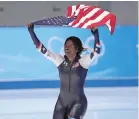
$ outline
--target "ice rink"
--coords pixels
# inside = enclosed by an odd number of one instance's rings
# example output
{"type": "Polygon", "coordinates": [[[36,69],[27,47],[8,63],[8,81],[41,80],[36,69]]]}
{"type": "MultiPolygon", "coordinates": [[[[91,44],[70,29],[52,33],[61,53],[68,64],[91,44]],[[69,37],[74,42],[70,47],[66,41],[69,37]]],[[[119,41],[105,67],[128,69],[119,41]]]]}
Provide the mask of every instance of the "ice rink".
{"type": "MultiPolygon", "coordinates": [[[[53,111],[57,98],[59,91],[59,89],[34,89],[32,90],[1,90],[0,93],[0,119],[52,119],[53,111]]],[[[137,119],[138,117],[138,106],[137,108],[138,100],[138,95],[137,91],[138,91],[137,87],[132,87],[128,88],[87,88],[85,89],[85,93],[88,99],[88,107],[87,112],[84,118],[85,119],[137,119]]]]}

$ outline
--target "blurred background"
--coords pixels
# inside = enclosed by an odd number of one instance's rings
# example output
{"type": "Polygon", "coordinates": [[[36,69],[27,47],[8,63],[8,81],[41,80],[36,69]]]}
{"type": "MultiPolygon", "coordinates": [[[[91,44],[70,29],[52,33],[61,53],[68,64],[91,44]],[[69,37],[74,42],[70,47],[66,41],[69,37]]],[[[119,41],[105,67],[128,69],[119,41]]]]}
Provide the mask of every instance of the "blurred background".
{"type": "MultiPolygon", "coordinates": [[[[48,60],[37,51],[29,35],[26,25],[31,22],[37,20],[44,18],[58,16],[66,16],[66,8],[70,5],[81,4],[96,5],[115,14],[117,18],[114,35],[110,35],[109,31],[107,27],[99,27],[100,37],[102,48],[99,59],[94,61],[90,66],[85,84],[85,92],[88,98],[89,103],[87,112],[84,119],[115,119],[119,118],[128,119],[137,119],[138,110],[137,106],[138,102],[137,92],[138,86],[138,2],[132,1],[80,1],[45,1],[41,2],[15,1],[0,1],[0,119],[9,119],[24,118],[29,119],[34,118],[52,118],[53,110],[59,91],[59,82],[58,71],[54,64],[48,60]]],[[[52,51],[59,53],[63,55],[63,45],[66,38],[72,35],[79,37],[82,41],[85,47],[93,48],[94,38],[89,30],[76,28],[52,27],[40,26],[42,27],[35,27],[35,31],[38,37],[46,47],[52,51]]],[[[89,51],[84,53],[91,53],[89,51]]]]}

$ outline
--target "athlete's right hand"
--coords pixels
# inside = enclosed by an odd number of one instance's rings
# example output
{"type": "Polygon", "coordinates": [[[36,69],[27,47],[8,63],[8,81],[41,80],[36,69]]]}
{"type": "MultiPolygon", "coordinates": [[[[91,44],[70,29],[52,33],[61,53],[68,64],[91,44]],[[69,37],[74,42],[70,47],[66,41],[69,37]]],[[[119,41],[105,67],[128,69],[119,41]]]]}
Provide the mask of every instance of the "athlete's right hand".
{"type": "Polygon", "coordinates": [[[28,30],[34,30],[34,24],[30,23],[29,25],[28,23],[28,30]]]}

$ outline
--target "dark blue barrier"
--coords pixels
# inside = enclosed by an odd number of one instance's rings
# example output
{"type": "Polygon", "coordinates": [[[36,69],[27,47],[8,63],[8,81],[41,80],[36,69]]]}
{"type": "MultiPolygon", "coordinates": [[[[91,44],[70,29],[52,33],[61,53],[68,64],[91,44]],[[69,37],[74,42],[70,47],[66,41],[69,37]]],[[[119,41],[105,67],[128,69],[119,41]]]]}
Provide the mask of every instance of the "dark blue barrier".
{"type": "MultiPolygon", "coordinates": [[[[59,88],[60,86],[60,82],[57,80],[53,80],[49,81],[49,80],[42,81],[38,80],[39,81],[12,81],[4,82],[0,82],[0,90],[5,89],[33,89],[48,88],[59,88]]],[[[85,87],[129,87],[138,86],[138,80],[136,79],[127,79],[129,80],[124,79],[122,80],[86,80],[85,85],[85,87]]]]}

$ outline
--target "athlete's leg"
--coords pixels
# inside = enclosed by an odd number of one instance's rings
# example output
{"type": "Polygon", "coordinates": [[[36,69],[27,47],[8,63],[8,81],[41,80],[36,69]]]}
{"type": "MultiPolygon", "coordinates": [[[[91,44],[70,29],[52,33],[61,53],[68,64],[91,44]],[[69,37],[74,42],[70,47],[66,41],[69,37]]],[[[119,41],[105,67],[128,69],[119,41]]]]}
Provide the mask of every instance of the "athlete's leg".
{"type": "Polygon", "coordinates": [[[73,104],[71,108],[69,113],[68,114],[68,118],[71,119],[82,119],[86,112],[87,108],[87,101],[85,96],[82,100],[81,98],[82,101],[76,102],[73,104]]]}
{"type": "Polygon", "coordinates": [[[88,106],[84,104],[80,104],[78,103],[74,105],[70,112],[68,116],[69,119],[82,119],[86,112],[87,107],[88,106]]]}
{"type": "Polygon", "coordinates": [[[53,119],[65,119],[65,108],[62,103],[62,100],[59,98],[61,97],[59,97],[55,106],[54,112],[53,115],[53,119]]]}

